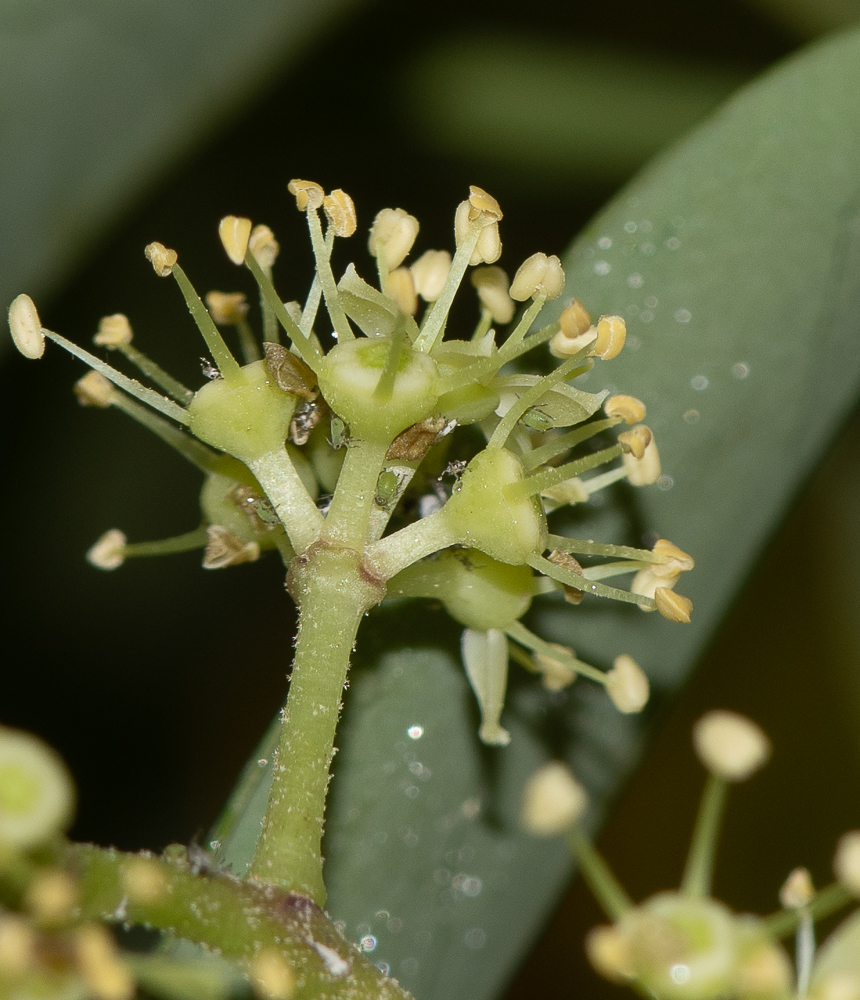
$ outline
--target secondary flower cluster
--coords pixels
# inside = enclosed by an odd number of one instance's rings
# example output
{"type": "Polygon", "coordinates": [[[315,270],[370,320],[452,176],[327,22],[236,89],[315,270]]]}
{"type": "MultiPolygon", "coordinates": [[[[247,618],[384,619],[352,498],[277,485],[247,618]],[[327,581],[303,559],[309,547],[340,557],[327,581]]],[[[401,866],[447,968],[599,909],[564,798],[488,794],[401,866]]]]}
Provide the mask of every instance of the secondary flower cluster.
{"type": "Polygon", "coordinates": [[[665,538],[647,550],[552,534],[547,517],[567,505],[581,503],[620,480],[644,487],[661,475],[658,452],[641,401],[632,396],[585,392],[571,384],[577,376],[620,353],[626,328],[621,316],[590,317],[581,301],[570,300],[556,323],[533,331],[544,303],[563,295],[565,277],[558,258],[537,252],[519,267],[512,281],[498,265],[502,211],[494,197],[474,185],[454,216],[455,253],[430,249],[406,266],[419,230],[419,221],[400,208],[378,212],[367,244],[376,266],[377,288],[365,281],[351,264],[336,281],[331,262],[335,241],[356,232],[356,209],[346,192],[295,179],[288,187],[307,220],[317,271],[304,303],[282,300],[271,279],[279,247],[270,228],[230,215],[220,223],[220,237],[230,260],[249,269],[259,289],[263,342],[251,330],[244,293],[211,291],[201,300],[170,248],[150,243],[145,253],[159,277],[173,276],[210,353],[203,386],[192,392],[139,350],[125,315],[105,316],[94,338],[100,357],[43,328],[31,299],[21,295],[8,313],[13,337],[25,356],[40,357],[48,337],[94,369],[75,386],[82,405],[119,408],[155,432],[203,471],[202,526],[179,537],[147,543],[129,542],[119,530],[108,531],[89,552],[90,563],[109,571],[128,558],[202,548],[204,568],[215,569],[256,560],[264,550],[277,549],[288,568],[319,544],[343,546],[359,552],[363,576],[389,598],[428,597],[440,600],[464,629],[462,647],[467,673],[481,705],[483,740],[502,745],[509,738],[499,722],[510,656],[540,676],[548,689],[561,689],[580,674],[602,683],[621,712],[640,711],[648,697],[647,678],[630,656],[619,656],[608,673],[584,663],[568,648],[546,643],[520,622],[535,596],[554,590],[574,605],[590,594],[634,603],[676,622],[690,621],[691,603],[673,589],[694,560],[665,538]],[[447,337],[451,303],[469,267],[479,307],[474,330],[447,337]],[[522,358],[545,345],[559,364],[547,375],[522,368],[522,358]],[[146,387],[103,360],[105,350],[126,358],[155,388],[146,387]],[[608,585],[603,580],[632,574],[629,590],[608,585]],[[240,362],[221,333],[233,327],[240,362]]]}
{"type": "Polygon", "coordinates": [[[526,787],[522,822],[536,837],[566,833],[583,874],[613,924],[595,928],[586,939],[586,950],[593,967],[606,978],[659,1000],[789,1000],[806,996],[818,1000],[860,1000],[860,909],[849,916],[820,948],[816,948],[814,923],[860,897],[860,831],[849,832],[840,839],[833,863],[838,882],[816,893],[809,871],[798,867],[787,877],[779,896],[783,910],[767,918],[735,913],[711,895],[711,881],[717,841],[728,786],[750,777],[770,759],[770,741],[753,721],[730,711],[711,711],[698,721],[693,732],[695,751],[709,773],[680,889],[661,892],[635,905],[578,825],[588,809],[587,793],[563,763],[550,762],[533,775],[526,787]],[[796,933],[796,965],[795,969],[778,939],[796,933]]]}

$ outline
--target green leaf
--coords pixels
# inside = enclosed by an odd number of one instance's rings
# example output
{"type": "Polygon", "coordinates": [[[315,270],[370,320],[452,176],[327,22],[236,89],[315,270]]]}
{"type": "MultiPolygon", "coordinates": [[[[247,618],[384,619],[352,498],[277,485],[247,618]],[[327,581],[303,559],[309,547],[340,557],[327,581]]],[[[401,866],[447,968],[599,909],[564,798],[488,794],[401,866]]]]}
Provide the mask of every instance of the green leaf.
{"type": "MultiPolygon", "coordinates": [[[[696,570],[678,587],[696,603],[692,626],[673,626],[656,616],[587,599],[576,609],[559,602],[533,614],[531,624],[543,637],[571,643],[583,657],[604,664],[619,652],[631,653],[646,669],[659,697],[680,686],[789,502],[857,398],[860,374],[860,35],[857,31],[810,48],[744,91],[681,145],[647,170],[599,216],[567,256],[568,295],[577,294],[594,314],[621,312],[628,320],[629,342],[621,357],[591,373],[587,388],[624,390],[644,398],[663,459],[664,476],[657,489],[625,490],[586,527],[590,538],[624,542],[632,509],[641,530],[670,538],[697,559],[696,570]]],[[[644,723],[616,714],[601,691],[580,681],[562,712],[531,683],[515,690],[501,721],[513,736],[509,748],[480,750],[462,673],[453,656],[424,647],[384,657],[376,669],[356,672],[345,719],[327,843],[330,912],[344,921],[349,937],[376,937],[375,955],[421,1000],[482,1000],[498,993],[546,919],[571,870],[560,843],[527,840],[515,824],[520,791],[526,776],[547,756],[563,754],[595,798],[594,824],[642,751],[644,723]],[[419,740],[408,736],[413,724],[425,730],[419,740]]],[[[785,581],[787,610],[796,600],[798,580],[785,581]]]]}

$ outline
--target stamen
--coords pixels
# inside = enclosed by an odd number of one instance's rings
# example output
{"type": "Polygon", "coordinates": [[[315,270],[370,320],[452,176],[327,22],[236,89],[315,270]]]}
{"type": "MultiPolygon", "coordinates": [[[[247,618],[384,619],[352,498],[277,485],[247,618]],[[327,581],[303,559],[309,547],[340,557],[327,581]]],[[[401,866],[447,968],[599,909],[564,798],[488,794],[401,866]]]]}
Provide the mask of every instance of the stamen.
{"type": "Polygon", "coordinates": [[[606,597],[652,609],[657,606],[653,600],[623,590],[587,580],[582,576],[568,571],[555,565],[543,556],[535,554],[527,559],[528,564],[538,572],[555,580],[559,583],[572,586],[594,596],[606,597]]]}
{"type": "Polygon", "coordinates": [[[245,364],[250,364],[261,359],[254,335],[247,321],[248,305],[244,293],[226,293],[212,291],[205,294],[204,300],[210,314],[217,325],[234,325],[239,337],[240,347],[245,364]]]}
{"type": "Polygon", "coordinates": [[[615,445],[555,468],[551,468],[528,477],[521,482],[506,487],[505,495],[511,503],[540,493],[545,490],[609,462],[620,456],[622,452],[621,446],[615,445]]]}
{"type": "Polygon", "coordinates": [[[299,352],[301,357],[312,369],[316,370],[314,366],[321,353],[315,346],[289,314],[273,285],[271,279],[264,271],[257,260],[252,254],[247,254],[245,260],[246,265],[251,272],[257,283],[263,298],[288,336],[299,352]]]}
{"type": "Polygon", "coordinates": [[[327,310],[331,319],[339,344],[354,339],[354,334],[341,304],[330,263],[331,245],[324,240],[316,208],[310,207],[306,214],[318,275],[320,279],[327,310]]]}
{"type": "Polygon", "coordinates": [[[240,367],[233,357],[223,338],[193,286],[178,263],[173,264],[172,273],[212,357],[222,376],[228,384],[241,380],[240,367]]]}
{"type": "Polygon", "coordinates": [[[123,314],[115,314],[110,316],[103,317],[99,324],[99,328],[93,339],[95,345],[105,347],[110,350],[117,350],[133,364],[148,378],[169,395],[184,405],[190,403],[194,393],[173,377],[132,344],[133,332],[127,317],[123,314]]]}
{"type": "Polygon", "coordinates": [[[553,438],[545,444],[533,449],[522,457],[523,466],[526,471],[530,471],[543,465],[579,444],[617,425],[617,420],[609,419],[590,422],[586,425],[553,438]]]}

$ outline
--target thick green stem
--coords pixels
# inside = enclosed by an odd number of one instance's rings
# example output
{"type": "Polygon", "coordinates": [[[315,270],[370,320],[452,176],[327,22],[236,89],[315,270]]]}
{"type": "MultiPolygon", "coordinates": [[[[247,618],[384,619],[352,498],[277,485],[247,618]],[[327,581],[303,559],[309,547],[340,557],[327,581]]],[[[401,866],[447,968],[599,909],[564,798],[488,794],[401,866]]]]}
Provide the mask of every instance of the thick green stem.
{"type": "Polygon", "coordinates": [[[285,529],[296,552],[301,553],[317,540],[323,527],[323,518],[292,463],[285,449],[281,448],[261,456],[247,463],[275,510],[285,529]]]}
{"type": "Polygon", "coordinates": [[[325,901],[321,849],[325,804],[336,729],[351,652],[359,624],[366,611],[380,600],[385,590],[364,571],[358,551],[321,543],[295,560],[287,583],[301,613],[289,695],[284,712],[270,796],[259,844],[249,873],[266,881],[307,894],[321,907],[325,901]]]}
{"type": "Polygon", "coordinates": [[[390,442],[356,440],[350,442],[329,512],[326,519],[326,536],[333,541],[357,549],[363,549],[369,536],[369,518],[375,502],[379,475],[385,464],[385,458],[390,442]]]}

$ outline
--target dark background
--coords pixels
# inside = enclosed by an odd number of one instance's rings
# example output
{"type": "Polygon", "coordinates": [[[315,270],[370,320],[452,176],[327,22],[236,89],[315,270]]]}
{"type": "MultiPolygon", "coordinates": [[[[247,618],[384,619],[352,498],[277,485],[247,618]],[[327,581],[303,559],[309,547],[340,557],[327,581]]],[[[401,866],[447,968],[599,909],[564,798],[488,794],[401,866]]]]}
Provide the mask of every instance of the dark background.
{"type": "MultiPolygon", "coordinates": [[[[132,562],[113,575],[86,566],[82,554],[108,527],[121,527],[133,541],[179,534],[197,525],[199,474],[118,413],[80,409],[69,391],[82,369],[55,349],[39,366],[7,358],[0,397],[5,425],[16,431],[6,446],[2,516],[6,539],[7,660],[0,705],[4,722],[37,731],[62,752],[79,781],[80,805],[73,836],[126,849],[151,848],[203,836],[283,694],[294,620],[275,558],[220,574],[200,571],[198,554],[132,562]]],[[[535,249],[557,254],[619,185],[596,174],[569,184],[500,162],[444,153],[445,143],[421,125],[410,96],[410,72],[426,53],[452,36],[479,39],[488,28],[530,40],[611,47],[673,61],[702,59],[751,76],[803,43],[792,29],[746,3],[631,2],[463,3],[404,4],[387,0],[341,22],[259,100],[145,194],[41,312],[45,325],[87,345],[102,314],[127,312],[140,344],[170,371],[197,387],[201,349],[173,283],[156,280],[141,251],[154,238],[176,249],[198,290],[249,288],[225,259],[215,232],[220,216],[235,212],[272,225],[283,247],[275,278],[284,297],[303,298],[312,271],[304,224],[285,188],[293,175],[348,190],[357,204],[360,236],[380,207],[401,205],[422,221],[421,246],[449,246],[454,208],[474,182],[495,194],[505,210],[503,261],[511,271],[535,249]]],[[[773,544],[679,705],[662,713],[662,727],[640,778],[622,799],[602,843],[634,898],[677,884],[702,779],[689,751],[689,726],[698,713],[717,704],[749,712],[773,733],[778,753],[768,773],[735,796],[715,890],[738,908],[775,909],[778,885],[793,865],[808,864],[823,883],[836,836],[857,821],[858,742],[845,718],[842,680],[821,646],[815,594],[791,586],[799,551],[814,571],[816,556],[805,549],[827,493],[827,481],[808,494],[773,544]],[[822,760],[838,777],[835,786],[822,779],[822,760]]],[[[578,884],[513,986],[510,997],[615,996],[619,991],[597,980],[582,958],[581,937],[601,916],[578,884]]],[[[362,269],[371,271],[362,246],[348,247],[362,269]]]]}

